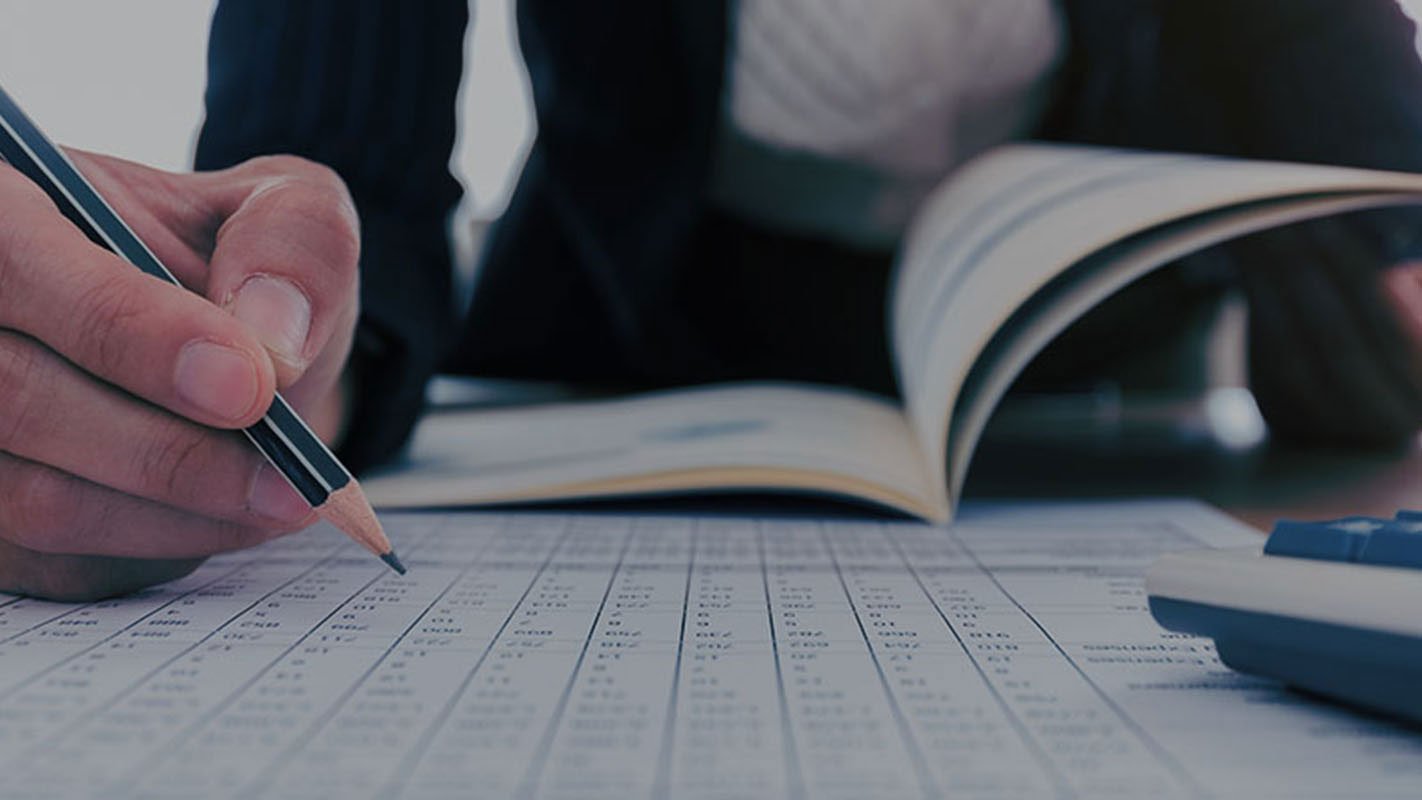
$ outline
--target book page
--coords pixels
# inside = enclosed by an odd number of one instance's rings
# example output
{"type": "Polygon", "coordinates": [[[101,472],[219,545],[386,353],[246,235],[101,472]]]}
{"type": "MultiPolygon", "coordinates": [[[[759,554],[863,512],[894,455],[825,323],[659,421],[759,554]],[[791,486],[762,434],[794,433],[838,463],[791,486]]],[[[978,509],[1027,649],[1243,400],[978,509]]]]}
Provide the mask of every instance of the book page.
{"type": "Polygon", "coordinates": [[[418,426],[407,459],[361,481],[366,493],[376,506],[390,508],[710,490],[767,489],[829,492],[856,497],[930,519],[946,516],[941,492],[927,482],[923,459],[898,405],[878,396],[832,387],[785,384],[746,384],[704,387],[605,400],[548,404],[537,407],[432,413],[418,426]]]}
{"type": "MultiPolygon", "coordinates": [[[[898,374],[911,422],[941,486],[959,485],[962,475],[947,475],[947,442],[953,407],[970,369],[996,333],[1024,302],[1071,266],[1112,245],[1173,220],[1285,198],[1303,200],[1290,214],[1254,218],[1256,222],[1192,241],[1197,246],[1264,225],[1370,204],[1394,204],[1422,198],[1422,176],[1326,167],[1048,145],[1003,147],[969,164],[930,199],[912,229],[895,279],[891,336],[898,374]],[[1314,203],[1325,196],[1342,201],[1340,206],[1314,203]]],[[[955,461],[955,471],[966,465],[967,455],[955,461]]]]}
{"type": "Polygon", "coordinates": [[[1114,247],[1098,259],[1086,259],[1023,305],[996,333],[964,381],[954,407],[946,443],[950,497],[959,496],[973,452],[998,403],[1033,358],[1072,323],[1110,295],[1151,270],[1216,244],[1242,235],[1307,219],[1393,203],[1387,194],[1320,196],[1270,201],[1188,219],[1132,238],[1127,245],[1114,247]]]}
{"type": "Polygon", "coordinates": [[[1416,730],[1319,702],[1221,667],[1210,641],[1161,630],[1148,615],[1141,574],[1161,553],[1259,542],[1260,536],[1197,503],[1132,502],[1107,504],[968,505],[953,528],[906,522],[666,515],[396,514],[384,520],[411,572],[397,576],[328,526],[209,561],[186,579],[116,601],[71,606],[0,596],[0,795],[9,800],[88,798],[606,798],[613,800],[1105,797],[1416,797],[1422,794],[1422,744],[1416,730]]]}

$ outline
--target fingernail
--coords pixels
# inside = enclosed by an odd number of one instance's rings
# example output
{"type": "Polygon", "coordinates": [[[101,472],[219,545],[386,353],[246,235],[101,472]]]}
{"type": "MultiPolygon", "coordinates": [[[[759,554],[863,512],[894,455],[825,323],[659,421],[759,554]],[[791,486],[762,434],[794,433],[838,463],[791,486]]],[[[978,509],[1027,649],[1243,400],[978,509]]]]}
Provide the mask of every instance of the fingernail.
{"type": "Polygon", "coordinates": [[[249,509],[255,513],[281,523],[297,523],[306,519],[312,513],[312,508],[288,482],[274,468],[264,463],[259,469],[252,483],[249,501],[249,509]]]}
{"type": "Polygon", "coordinates": [[[304,352],[311,325],[311,305],[305,294],[290,281],[266,276],[258,276],[249,279],[240,287],[229,307],[232,314],[255,332],[260,340],[276,356],[291,365],[304,365],[304,352]]]}
{"type": "Polygon", "coordinates": [[[185,344],[178,357],[175,372],[175,388],[181,398],[210,415],[223,419],[234,420],[245,416],[252,410],[260,385],[255,363],[241,351],[208,341],[199,340],[185,344]]]}

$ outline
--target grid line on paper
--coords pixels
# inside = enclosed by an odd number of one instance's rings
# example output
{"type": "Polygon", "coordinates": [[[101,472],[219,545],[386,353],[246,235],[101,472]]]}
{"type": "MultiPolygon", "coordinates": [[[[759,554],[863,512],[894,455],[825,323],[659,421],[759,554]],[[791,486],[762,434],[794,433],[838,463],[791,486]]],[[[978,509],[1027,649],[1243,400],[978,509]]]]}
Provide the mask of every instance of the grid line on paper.
{"type": "MultiPolygon", "coordinates": [[[[0,637],[0,644],[5,644],[26,634],[40,629],[56,621],[94,606],[107,601],[98,601],[100,602],[81,605],[57,612],[56,614],[8,636],[0,637]]],[[[7,606],[12,605],[29,598],[19,597],[10,600],[3,605],[7,606]]]]}
{"type": "MultiPolygon", "coordinates": [[[[326,564],[338,554],[339,547],[288,580],[281,583],[234,614],[201,638],[136,679],[129,685],[111,695],[100,705],[77,718],[33,748],[38,748],[46,742],[52,743],[60,741],[83,724],[112,708],[158,674],[194,652],[219,634],[235,621],[272,596],[326,564]]],[[[261,562],[260,557],[253,557],[239,564],[220,576],[178,596],[78,654],[59,663],[65,663],[108,642],[176,602],[229,578],[233,575],[261,562]]],[[[141,770],[143,765],[161,757],[161,753],[155,750],[156,754],[143,759],[113,782],[114,787],[122,786],[141,770]]],[[[47,674],[53,667],[41,674],[47,674]]]]}
{"type": "MultiPolygon", "coordinates": [[[[191,732],[200,729],[203,725],[219,716],[230,704],[264,676],[272,668],[299,646],[310,634],[333,616],[352,599],[384,576],[383,572],[356,590],[317,622],[293,644],[284,649],[248,679],[244,681],[218,703],[167,741],[174,742],[182,741],[191,732]]],[[[330,551],[291,579],[280,584],[219,626],[192,647],[184,651],[184,656],[218,634],[233,622],[264,601],[305,577],[341,558],[350,545],[346,541],[332,547],[330,551]]],[[[158,748],[130,769],[128,775],[115,782],[115,786],[120,786],[165,760],[171,753],[169,749],[158,748]]],[[[261,557],[255,557],[239,565],[238,570],[260,563],[261,557]]],[[[114,697],[115,703],[128,693],[114,697]]],[[[129,692],[143,684],[139,681],[129,692]]]]}
{"type": "MultiPolygon", "coordinates": [[[[844,576],[843,571],[827,530],[823,524],[815,524],[835,572],[836,577],[848,603],[855,622],[874,667],[902,739],[909,751],[920,785],[926,796],[943,797],[943,791],[930,774],[923,752],[906,719],[898,700],[889,683],[878,654],[869,636],[852,593],[844,576]]],[[[892,530],[882,529],[882,533],[892,537],[892,530]]]]}
{"type": "MultiPolygon", "coordinates": [[[[0,594],[0,598],[4,598],[0,602],[0,611],[8,607],[16,604],[28,598],[23,595],[6,595],[0,594]]],[[[15,637],[9,636],[0,638],[1,643],[15,637]]],[[[40,623],[41,625],[46,623],[40,623]]]]}
{"type": "MultiPolygon", "coordinates": [[[[284,749],[278,758],[268,765],[262,780],[249,785],[244,793],[259,794],[277,778],[279,774],[326,726],[345,706],[347,700],[357,692],[401,644],[409,634],[448,593],[455,586],[479,563],[499,537],[494,534],[486,540],[465,566],[415,617],[353,683],[337,697],[330,707],[314,721],[298,739],[298,744],[294,747],[284,749]]],[[[362,589],[351,596],[326,618],[327,620],[366,589],[362,589]]],[[[317,623],[302,637],[301,642],[318,629],[322,623],[317,623]]]]}
{"type": "Polygon", "coordinates": [[[693,580],[698,543],[701,527],[699,521],[691,526],[688,539],[688,552],[686,558],[686,580],[684,589],[681,619],[679,628],[676,655],[673,666],[672,685],[669,693],[668,706],[664,728],[662,752],[659,757],[657,774],[653,782],[653,797],[664,797],[669,795],[674,753],[675,727],[681,682],[681,676],[691,589],[693,580]]]}
{"type": "Polygon", "coordinates": [[[806,791],[802,765],[800,761],[789,710],[789,701],[786,693],[779,648],[779,637],[769,585],[768,564],[766,553],[764,525],[763,521],[757,520],[752,523],[756,531],[756,538],[764,596],[765,608],[769,623],[770,641],[774,663],[787,770],[792,796],[803,800],[806,791]]]}
{"type": "MultiPolygon", "coordinates": [[[[241,683],[218,703],[183,728],[176,736],[172,736],[169,742],[180,742],[188,737],[189,733],[200,729],[210,721],[217,718],[245,692],[262,679],[268,672],[301,645],[309,635],[341,610],[353,597],[357,596],[386,575],[378,574],[362,585],[318,620],[291,645],[275,656],[254,674],[241,683]]],[[[351,543],[344,542],[336,545],[324,556],[290,580],[286,581],[264,595],[258,600],[249,605],[229,620],[213,630],[207,637],[203,637],[203,641],[216,636],[225,628],[261,602],[276,594],[310,574],[324,567],[330,566],[331,561],[340,560],[351,543]]],[[[129,770],[129,775],[115,783],[115,787],[123,783],[125,779],[134,780],[135,775],[147,772],[173,754],[171,749],[158,749],[129,770]]],[[[239,568],[247,567],[262,563],[262,558],[256,557],[244,563],[239,568]]],[[[428,538],[429,533],[425,533],[421,538],[421,542],[428,538]]]]}
{"type": "MultiPolygon", "coordinates": [[[[174,663],[190,654],[235,620],[278,591],[317,568],[313,566],[249,604],[197,642],[180,651],[145,673],[95,707],[81,714],[30,748],[31,752],[45,744],[61,741],[66,734],[111,707],[154,676],[174,663]]],[[[218,576],[158,606],[115,631],[81,650],[54,663],[0,694],[0,702],[60,668],[96,650],[178,602],[194,594],[225,580],[258,562],[255,558],[243,562],[218,576]]],[[[69,614],[64,614],[42,623],[37,629],[69,614]]],[[[87,604],[69,613],[77,613],[96,604],[87,604]]]]}
{"type": "Polygon", "coordinates": [[[1092,679],[1040,622],[1019,600],[1006,589],[993,571],[984,565],[974,550],[951,530],[947,532],[963,551],[992,583],[1045,638],[1062,658],[1091,689],[1094,694],[1111,710],[1148,750],[1152,752],[1180,783],[1197,796],[1204,796],[1208,793],[1173,756],[1092,679]]]}
{"type": "MultiPolygon", "coordinates": [[[[1045,751],[991,680],[974,652],[969,648],[934,594],[929,590],[917,568],[907,556],[896,536],[890,534],[888,538],[909,572],[970,662],[1008,721],[1044,771],[1053,778],[1053,782],[1062,791],[1069,785],[1065,777],[1050,759],[1045,751]]],[[[978,565],[979,573],[984,570],[978,565]]]]}
{"type": "Polygon", "coordinates": [[[532,797],[537,787],[553,745],[570,697],[579,675],[588,650],[625,557],[636,531],[636,524],[626,526],[617,559],[610,571],[603,594],[589,627],[578,656],[541,740],[530,760],[529,767],[515,795],[521,797],[532,797]]]}
{"type": "MultiPolygon", "coordinates": [[[[308,636],[341,610],[349,601],[386,576],[383,572],[364,584],[313,624],[311,628],[230,693],[226,697],[198,719],[183,728],[181,732],[170,740],[176,742],[188,738],[187,734],[200,729],[204,725],[217,718],[246,691],[261,680],[272,669],[303,644],[308,636]]],[[[145,771],[144,766],[155,766],[172,755],[172,751],[160,751],[146,759],[130,771],[130,776],[136,776],[145,771]]],[[[339,552],[323,559],[304,575],[339,557],[339,552]]],[[[269,593],[266,597],[278,592],[279,588],[269,593]]]]}
{"type": "MultiPolygon", "coordinates": [[[[166,608],[194,593],[202,590],[229,577],[234,573],[246,568],[251,562],[244,562],[206,583],[175,597],[137,618],[128,624],[88,646],[51,664],[19,683],[0,692],[1,702],[59,668],[91,652],[166,608]]],[[[10,637],[0,640],[0,644],[4,644],[18,637],[41,628],[63,618],[108,601],[102,601],[80,606],[50,618],[10,637]]]]}
{"type": "Polygon", "coordinates": [[[429,744],[444,726],[511,621],[515,618],[529,594],[536,585],[568,536],[572,527],[569,520],[565,518],[561,532],[518,599],[513,604],[497,630],[491,637],[458,688],[454,691],[437,717],[427,728],[395,773],[382,796],[398,796],[404,793],[405,785],[414,774],[429,744]]]}

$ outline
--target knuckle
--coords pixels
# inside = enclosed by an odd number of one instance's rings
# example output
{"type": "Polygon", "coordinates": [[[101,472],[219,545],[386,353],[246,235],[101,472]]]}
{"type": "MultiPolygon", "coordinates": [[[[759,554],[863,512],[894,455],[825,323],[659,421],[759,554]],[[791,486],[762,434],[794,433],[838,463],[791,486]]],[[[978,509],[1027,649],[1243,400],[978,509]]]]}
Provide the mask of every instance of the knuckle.
{"type": "Polygon", "coordinates": [[[360,248],[360,225],[354,202],[343,180],[336,171],[323,164],[291,156],[272,156],[267,158],[280,159],[280,165],[272,169],[277,173],[257,194],[255,199],[272,205],[273,209],[300,219],[318,239],[316,244],[326,256],[325,263],[347,267],[354,271],[360,248]]]}
{"type": "Polygon", "coordinates": [[[293,208],[309,226],[319,242],[319,246],[325,257],[321,262],[334,268],[354,272],[360,249],[359,226],[353,204],[339,178],[333,178],[335,186],[304,181],[291,185],[290,202],[293,208]]]}
{"type": "Polygon", "coordinates": [[[37,400],[48,393],[41,384],[43,371],[40,366],[43,359],[39,348],[24,338],[9,333],[0,333],[0,451],[7,451],[14,447],[23,432],[32,429],[34,419],[45,405],[37,400]]]}
{"type": "Polygon", "coordinates": [[[116,270],[113,275],[91,279],[91,284],[81,291],[74,312],[69,351],[88,353],[90,369],[111,378],[121,373],[131,346],[132,333],[138,322],[152,312],[141,300],[127,274],[116,270]]]}
{"type": "MultiPolygon", "coordinates": [[[[24,264],[37,262],[46,248],[42,240],[42,226],[34,224],[32,210],[22,203],[0,203],[0,300],[25,296],[26,292],[23,286],[24,264]]],[[[10,192],[0,186],[0,196],[9,196],[10,192]]],[[[0,308],[4,308],[6,304],[0,302],[0,308]]],[[[12,312],[7,312],[6,316],[12,316],[12,312]]]]}
{"type": "Polygon", "coordinates": [[[344,183],[337,172],[326,164],[298,156],[286,154],[277,154],[257,158],[265,172],[293,179],[316,186],[320,186],[344,192],[344,183]]]}
{"type": "Polygon", "coordinates": [[[202,435],[192,428],[175,419],[170,421],[154,435],[147,438],[147,444],[137,449],[135,471],[141,485],[166,497],[184,500],[197,500],[190,488],[194,482],[193,477],[202,474],[207,449],[202,435]]]}
{"type": "Polygon", "coordinates": [[[268,176],[267,185],[290,186],[294,185],[307,187],[320,194],[327,196],[349,197],[344,181],[334,169],[322,163],[291,155],[269,155],[259,157],[253,160],[258,172],[268,176]]]}
{"type": "Polygon", "coordinates": [[[285,176],[295,174],[305,169],[307,164],[315,163],[302,157],[290,154],[279,153],[259,155],[252,158],[245,163],[255,172],[266,175],[285,176]]]}
{"type": "Polygon", "coordinates": [[[12,491],[9,499],[11,528],[9,538],[24,547],[41,552],[60,552],[66,550],[69,543],[84,536],[83,532],[78,530],[80,518],[75,489],[72,481],[62,474],[44,467],[25,465],[17,467],[12,482],[12,491]]]}

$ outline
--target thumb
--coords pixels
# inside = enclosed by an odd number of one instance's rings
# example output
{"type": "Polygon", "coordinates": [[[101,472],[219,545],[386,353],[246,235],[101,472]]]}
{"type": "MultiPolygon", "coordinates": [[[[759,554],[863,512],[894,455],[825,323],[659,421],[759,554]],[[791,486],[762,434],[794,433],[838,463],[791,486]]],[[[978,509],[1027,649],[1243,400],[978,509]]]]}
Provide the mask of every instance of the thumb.
{"type": "Polygon", "coordinates": [[[226,171],[189,176],[220,218],[209,263],[206,296],[248,326],[271,354],[280,388],[292,385],[336,338],[348,343],[355,316],[358,277],[359,233],[355,209],[341,180],[324,167],[291,156],[256,159],[226,171]]]}
{"type": "Polygon", "coordinates": [[[222,307],[246,324],[271,355],[279,388],[288,388],[338,336],[348,341],[355,321],[358,273],[359,227],[353,203],[340,177],[323,166],[292,156],[261,157],[225,170],[181,175],[102,155],[69,150],[77,165],[184,285],[222,307]]]}

